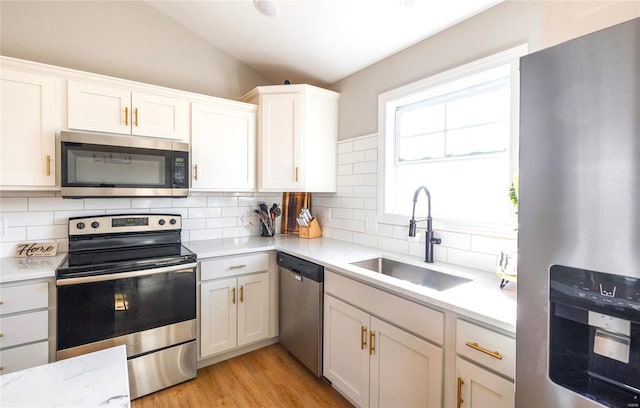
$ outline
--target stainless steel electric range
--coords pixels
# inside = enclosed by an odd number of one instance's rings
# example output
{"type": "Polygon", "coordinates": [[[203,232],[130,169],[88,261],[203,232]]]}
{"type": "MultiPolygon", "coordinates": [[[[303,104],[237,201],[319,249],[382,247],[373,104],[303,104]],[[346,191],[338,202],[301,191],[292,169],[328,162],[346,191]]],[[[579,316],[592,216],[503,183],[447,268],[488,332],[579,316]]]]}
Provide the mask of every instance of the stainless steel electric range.
{"type": "Polygon", "coordinates": [[[173,214],[122,214],[69,218],[69,253],[56,271],[57,299],[57,360],[123,344],[127,346],[130,392],[133,399],[196,377],[196,276],[197,256],[181,244],[181,216],[173,214]]]}

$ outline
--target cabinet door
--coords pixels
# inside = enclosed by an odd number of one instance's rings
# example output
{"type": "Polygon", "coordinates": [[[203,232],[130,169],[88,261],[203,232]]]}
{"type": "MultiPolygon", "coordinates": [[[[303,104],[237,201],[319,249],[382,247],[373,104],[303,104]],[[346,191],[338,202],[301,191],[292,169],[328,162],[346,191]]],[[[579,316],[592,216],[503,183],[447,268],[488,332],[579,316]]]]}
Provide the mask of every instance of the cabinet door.
{"type": "Polygon", "coordinates": [[[364,407],[369,405],[369,334],[368,330],[369,324],[369,315],[362,311],[330,296],[324,295],[324,338],[323,371],[324,376],[331,381],[336,388],[354,403],[359,406],[364,407]]]}
{"type": "Polygon", "coordinates": [[[514,383],[505,379],[463,359],[456,357],[456,369],[459,393],[458,397],[461,401],[459,406],[465,408],[483,408],[487,407],[498,408],[507,408],[515,406],[515,392],[514,383]]]}
{"type": "Polygon", "coordinates": [[[124,134],[131,134],[131,93],[126,90],[72,81],[68,81],[68,128],[76,129],[124,134]]]}
{"type": "Polygon", "coordinates": [[[48,363],[49,361],[49,344],[47,340],[27,345],[0,351],[0,374],[5,374],[29,368],[48,363]]]}
{"type": "Polygon", "coordinates": [[[55,186],[55,80],[49,77],[19,72],[2,67],[0,71],[0,186],[46,186],[50,187],[55,186]]]}
{"type": "Polygon", "coordinates": [[[384,322],[371,316],[370,337],[371,370],[370,375],[370,407],[437,407],[442,406],[443,360],[443,350],[405,331],[384,322]]]}
{"type": "Polygon", "coordinates": [[[268,338],[269,332],[269,273],[265,272],[259,274],[249,275],[238,277],[238,289],[239,293],[238,312],[238,346],[242,346],[251,343],[268,338]]]}
{"type": "Polygon", "coordinates": [[[188,112],[187,103],[185,100],[137,92],[132,93],[132,114],[131,118],[133,135],[167,138],[171,139],[188,140],[187,130],[188,118],[188,112]]]}
{"type": "Polygon", "coordinates": [[[202,283],[200,291],[201,301],[201,317],[200,356],[204,357],[219,353],[236,347],[237,341],[236,326],[236,305],[238,300],[236,284],[236,278],[229,278],[202,283]]]}
{"type": "Polygon", "coordinates": [[[255,111],[250,111],[210,105],[192,103],[192,131],[191,135],[192,161],[192,189],[213,190],[250,191],[255,189],[255,168],[256,154],[255,144],[256,134],[255,111]]]}
{"type": "MultiPolygon", "coordinates": [[[[302,187],[300,161],[301,150],[302,114],[302,96],[298,93],[261,94],[260,99],[260,191],[299,191],[302,187]]],[[[323,169],[314,169],[319,172],[323,169]]]]}

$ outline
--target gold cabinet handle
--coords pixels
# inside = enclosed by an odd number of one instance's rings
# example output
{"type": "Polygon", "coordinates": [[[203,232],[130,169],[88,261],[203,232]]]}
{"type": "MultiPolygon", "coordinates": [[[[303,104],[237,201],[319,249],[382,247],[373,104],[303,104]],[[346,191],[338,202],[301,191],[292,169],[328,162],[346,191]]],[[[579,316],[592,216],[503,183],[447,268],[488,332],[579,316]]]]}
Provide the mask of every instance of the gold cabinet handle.
{"type": "Polygon", "coordinates": [[[244,264],[240,264],[238,265],[234,265],[229,267],[230,270],[241,269],[246,267],[248,265],[244,264]]]}
{"type": "Polygon", "coordinates": [[[366,348],[367,342],[366,337],[367,330],[366,326],[361,326],[361,350],[363,350],[366,348]]]}
{"type": "Polygon", "coordinates": [[[51,157],[50,155],[46,155],[46,175],[49,176],[51,175],[51,157]]]}
{"type": "Polygon", "coordinates": [[[0,372],[4,370],[4,367],[0,367],[0,372]]]}
{"type": "Polygon", "coordinates": [[[0,305],[3,305],[4,302],[1,300],[0,301],[0,305]]]}
{"type": "Polygon", "coordinates": [[[234,288],[236,287],[232,288],[232,304],[235,304],[236,302],[236,288],[234,288]]]}
{"type": "Polygon", "coordinates": [[[369,338],[369,353],[370,355],[374,354],[375,350],[375,333],[374,331],[370,331],[369,338]]]}
{"type": "Polygon", "coordinates": [[[129,108],[127,107],[125,107],[125,126],[129,126],[129,108]]]}
{"type": "Polygon", "coordinates": [[[4,335],[4,334],[0,332],[0,337],[3,337],[4,335]]]}
{"type": "Polygon", "coordinates": [[[465,342],[465,345],[471,348],[486,354],[490,356],[499,360],[503,360],[503,356],[497,351],[491,351],[481,346],[477,343],[465,342]]]}
{"type": "Polygon", "coordinates": [[[240,302],[243,302],[244,300],[244,288],[243,284],[240,288],[240,302]]]}
{"type": "Polygon", "coordinates": [[[298,182],[299,180],[299,168],[297,165],[295,168],[295,181],[298,182]]]}
{"type": "Polygon", "coordinates": [[[462,386],[464,383],[464,382],[461,377],[458,377],[457,382],[457,408],[461,408],[461,406],[464,401],[462,398],[462,393],[461,395],[462,390],[462,386]]]}
{"type": "Polygon", "coordinates": [[[198,181],[198,166],[197,163],[194,167],[194,180],[198,181]]]}
{"type": "Polygon", "coordinates": [[[139,125],[139,113],[138,108],[135,108],[134,111],[134,125],[137,126],[139,125]]]}

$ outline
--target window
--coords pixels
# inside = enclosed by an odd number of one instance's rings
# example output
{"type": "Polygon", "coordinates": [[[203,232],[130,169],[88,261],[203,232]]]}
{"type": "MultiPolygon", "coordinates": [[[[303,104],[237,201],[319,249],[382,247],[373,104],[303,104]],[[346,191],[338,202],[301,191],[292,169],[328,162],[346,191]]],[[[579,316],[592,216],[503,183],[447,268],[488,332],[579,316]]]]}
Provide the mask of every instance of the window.
{"type": "MultiPolygon", "coordinates": [[[[518,65],[519,57],[525,54],[527,46],[521,46],[382,94],[379,98],[379,134],[382,165],[379,200],[381,221],[405,226],[411,214],[415,189],[422,185],[429,189],[432,199],[432,215],[437,228],[449,227],[468,230],[490,230],[505,232],[513,230],[513,210],[508,196],[509,186],[517,167],[518,102],[519,98],[518,65]]],[[[422,196],[416,208],[417,216],[426,216],[426,204],[421,204],[422,196]]]]}

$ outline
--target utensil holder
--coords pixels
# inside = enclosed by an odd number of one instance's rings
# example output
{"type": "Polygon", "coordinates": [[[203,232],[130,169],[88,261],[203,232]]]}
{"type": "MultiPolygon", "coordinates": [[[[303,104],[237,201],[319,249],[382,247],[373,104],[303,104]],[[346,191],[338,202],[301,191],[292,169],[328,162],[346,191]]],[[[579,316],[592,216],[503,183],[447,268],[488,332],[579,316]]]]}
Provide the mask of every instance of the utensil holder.
{"type": "Polygon", "coordinates": [[[301,226],[299,228],[299,237],[301,238],[310,239],[320,237],[322,236],[322,231],[318,222],[315,218],[312,219],[307,227],[301,226]]]}

